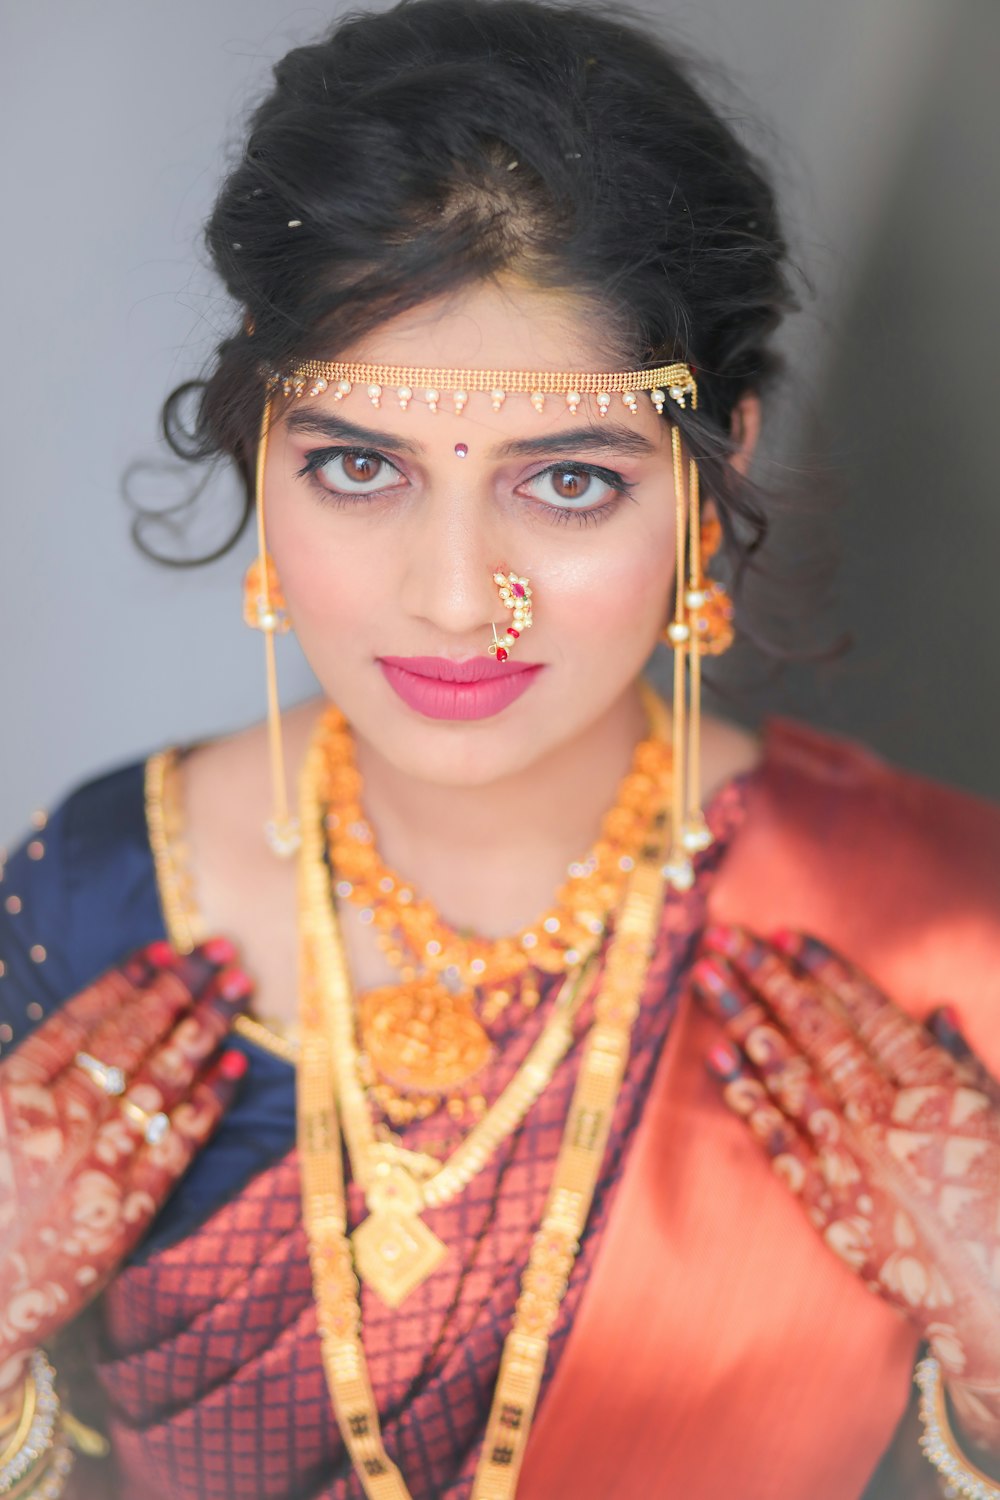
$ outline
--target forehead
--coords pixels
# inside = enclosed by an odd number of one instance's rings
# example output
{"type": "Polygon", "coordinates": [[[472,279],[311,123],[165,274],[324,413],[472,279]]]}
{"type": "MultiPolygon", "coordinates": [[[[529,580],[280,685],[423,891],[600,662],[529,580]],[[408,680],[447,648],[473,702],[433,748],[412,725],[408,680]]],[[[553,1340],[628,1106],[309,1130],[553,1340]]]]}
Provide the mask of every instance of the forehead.
{"type": "Polygon", "coordinates": [[[337,361],[458,368],[529,369],[620,369],[623,355],[613,335],[610,316],[591,299],[568,291],[540,288],[509,273],[487,282],[479,282],[400,314],[370,330],[358,344],[336,352],[337,361]]]}

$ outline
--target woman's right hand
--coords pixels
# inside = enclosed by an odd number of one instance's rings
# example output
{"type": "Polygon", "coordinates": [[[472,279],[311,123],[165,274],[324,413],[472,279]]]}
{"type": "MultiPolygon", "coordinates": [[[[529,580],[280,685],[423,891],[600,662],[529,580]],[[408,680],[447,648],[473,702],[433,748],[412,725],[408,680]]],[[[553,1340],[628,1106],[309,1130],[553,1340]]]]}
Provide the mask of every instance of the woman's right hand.
{"type": "Polygon", "coordinates": [[[154,943],[108,971],[39,1026],[0,1065],[0,1397],[19,1383],[29,1352],[64,1326],[102,1289],[137,1242],[233,1098],[247,1061],[240,1051],[218,1051],[237,1014],[245,1009],[253,986],[234,964],[235,950],[226,939],[215,939],[182,956],[164,942],[154,943]],[[125,1091],[111,1094],[93,1076],[101,1071],[76,1061],[81,1053],[124,1075],[125,1091]]]}

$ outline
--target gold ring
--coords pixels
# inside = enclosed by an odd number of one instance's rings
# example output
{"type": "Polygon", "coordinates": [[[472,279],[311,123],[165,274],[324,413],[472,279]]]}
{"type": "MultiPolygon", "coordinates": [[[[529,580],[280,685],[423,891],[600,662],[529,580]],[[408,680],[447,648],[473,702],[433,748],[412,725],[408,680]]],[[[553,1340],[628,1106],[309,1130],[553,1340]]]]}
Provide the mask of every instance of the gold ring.
{"type": "Polygon", "coordinates": [[[170,1119],[162,1110],[151,1114],[128,1097],[121,1100],[121,1111],[136,1125],[142,1130],[145,1141],[150,1144],[156,1144],[163,1138],[170,1126],[170,1119]]]}
{"type": "Polygon", "coordinates": [[[83,1050],[75,1054],[75,1062],[106,1095],[114,1097],[124,1094],[127,1084],[127,1080],[122,1069],[114,1065],[107,1065],[83,1050]]]}

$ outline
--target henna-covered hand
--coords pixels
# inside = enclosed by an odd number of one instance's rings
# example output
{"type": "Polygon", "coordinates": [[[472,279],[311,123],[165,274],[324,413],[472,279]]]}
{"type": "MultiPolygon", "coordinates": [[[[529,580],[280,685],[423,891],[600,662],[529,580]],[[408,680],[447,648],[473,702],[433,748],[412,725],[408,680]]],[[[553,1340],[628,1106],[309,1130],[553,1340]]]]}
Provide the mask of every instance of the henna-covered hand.
{"type": "Polygon", "coordinates": [[[782,932],[767,941],[738,927],[709,927],[692,978],[694,995],[722,1024],[729,1039],[714,1050],[708,1064],[722,1082],[725,1100],[747,1123],[830,1247],[879,1295],[910,1318],[940,1361],[964,1434],[992,1454],[1000,1454],[1000,1086],[961,1043],[951,1018],[930,1020],[938,1035],[903,1012],[866,975],[814,937],[782,932]]]}
{"type": "Polygon", "coordinates": [[[138,952],[66,1003],[0,1063],[0,1395],[18,1384],[28,1352],[72,1319],[103,1287],[142,1235],[197,1151],[211,1135],[234,1094],[247,1062],[242,1052],[218,1052],[237,1013],[246,1007],[251,981],[233,964],[235,949],[218,938],[182,957],[161,941],[138,952]],[[127,1087],[121,1095],[110,1095],[76,1059],[81,1052],[123,1072],[127,1087]]]}

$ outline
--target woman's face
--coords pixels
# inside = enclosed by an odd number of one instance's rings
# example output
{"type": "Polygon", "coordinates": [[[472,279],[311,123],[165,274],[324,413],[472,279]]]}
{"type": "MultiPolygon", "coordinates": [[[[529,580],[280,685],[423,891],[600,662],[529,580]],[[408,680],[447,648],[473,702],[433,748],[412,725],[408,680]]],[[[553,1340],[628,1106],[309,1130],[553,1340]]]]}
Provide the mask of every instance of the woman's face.
{"type": "MultiPolygon", "coordinates": [[[[618,398],[602,419],[591,396],[571,415],[562,396],[549,396],[540,415],[525,395],[510,395],[497,413],[487,393],[473,393],[459,416],[446,393],[434,414],[418,392],[405,412],[388,388],[378,410],[358,386],[347,398],[277,396],[264,480],[268,541],[301,645],[324,690],[375,752],[413,777],[444,785],[483,786],[522,771],[582,734],[630,692],[667,618],[674,559],[674,502],[669,427],[643,394],[633,417],[618,398]],[[530,580],[534,619],[501,666],[487,654],[494,622],[500,636],[511,619],[492,576],[498,568],[530,580]],[[478,682],[453,681],[486,671],[478,682]]],[[[511,281],[474,287],[389,322],[338,358],[403,366],[589,371],[618,368],[592,312],[573,299],[511,281]]]]}

